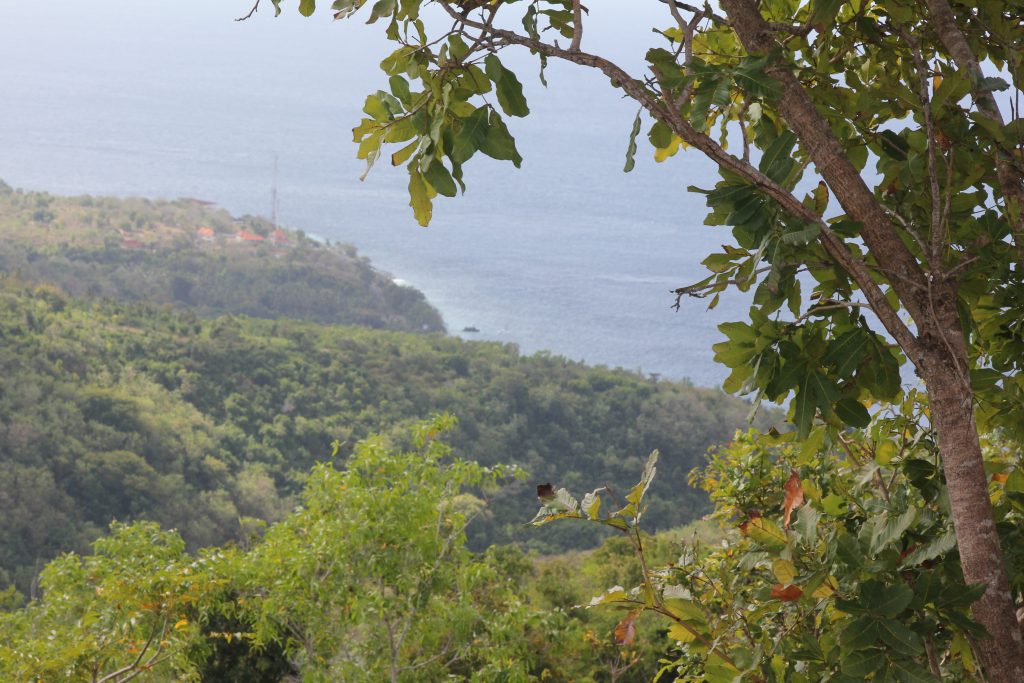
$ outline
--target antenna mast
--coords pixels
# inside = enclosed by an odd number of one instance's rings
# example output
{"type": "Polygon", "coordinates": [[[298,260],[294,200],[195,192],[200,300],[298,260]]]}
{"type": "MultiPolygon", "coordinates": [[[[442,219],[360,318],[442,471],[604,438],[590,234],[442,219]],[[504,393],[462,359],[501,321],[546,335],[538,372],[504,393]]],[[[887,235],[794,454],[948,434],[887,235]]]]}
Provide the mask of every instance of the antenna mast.
{"type": "Polygon", "coordinates": [[[274,155],[274,166],[272,192],[271,220],[274,231],[278,230],[278,190],[277,186],[278,180],[278,156],[276,152],[274,155]]]}

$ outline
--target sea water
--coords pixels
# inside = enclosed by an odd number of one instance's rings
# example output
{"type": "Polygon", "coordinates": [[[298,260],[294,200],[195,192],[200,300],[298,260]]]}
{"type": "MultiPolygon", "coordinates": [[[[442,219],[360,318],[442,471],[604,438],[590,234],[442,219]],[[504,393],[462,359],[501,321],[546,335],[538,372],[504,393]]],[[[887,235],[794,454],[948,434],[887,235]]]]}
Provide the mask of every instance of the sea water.
{"type": "MultiPolygon", "coordinates": [[[[157,198],[194,197],[215,202],[235,214],[270,214],[276,155],[280,223],[332,240],[353,243],[379,268],[422,291],[441,311],[452,334],[518,344],[524,352],[547,351],[596,364],[633,369],[708,386],[719,384],[727,372],[712,361],[711,345],[722,338],[716,324],[745,317],[746,296],[730,296],[713,312],[701,300],[684,300],[676,313],[671,290],[706,277],[700,260],[731,237],[725,229],[702,225],[706,210],[701,196],[687,193],[687,185],[714,186],[716,169],[697,153],[683,154],[655,165],[642,134],[636,170],[622,173],[628,134],[638,108],[600,74],[574,65],[551,64],[547,90],[538,84],[536,60],[525,54],[502,53],[526,86],[532,115],[508,122],[525,160],[521,171],[504,162],[476,158],[466,165],[467,193],[455,199],[437,198],[430,228],[417,227],[409,211],[404,169],[392,169],[385,158],[362,183],[351,134],[365,95],[387,84],[376,65],[390,50],[381,26],[363,26],[360,21],[331,22],[326,12],[305,20],[285,1],[286,15],[273,20],[270,2],[249,22],[232,21],[248,10],[252,0],[81,3],[71,0],[0,5],[0,177],[16,187],[62,194],[140,195],[157,198]]],[[[620,4],[596,0],[583,46],[610,55],[638,75],[646,48],[656,40],[649,28],[672,25],[665,6],[657,2],[620,4]]]]}

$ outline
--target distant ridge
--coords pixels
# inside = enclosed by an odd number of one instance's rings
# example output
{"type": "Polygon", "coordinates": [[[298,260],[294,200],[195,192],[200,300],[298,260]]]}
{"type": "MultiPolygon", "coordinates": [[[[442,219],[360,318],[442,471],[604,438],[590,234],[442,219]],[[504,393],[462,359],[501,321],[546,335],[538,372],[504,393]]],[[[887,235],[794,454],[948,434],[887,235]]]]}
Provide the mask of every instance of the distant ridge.
{"type": "Polygon", "coordinates": [[[373,268],[350,244],[327,244],[296,231],[277,228],[267,219],[249,216],[237,218],[205,199],[185,198],[172,201],[136,198],[68,197],[17,190],[0,181],[0,271],[30,284],[53,284],[73,295],[125,301],[146,301],[191,309],[203,316],[238,314],[271,319],[284,317],[339,324],[356,324],[374,328],[418,332],[444,332],[442,317],[417,289],[395,282],[390,276],[373,268]]]}

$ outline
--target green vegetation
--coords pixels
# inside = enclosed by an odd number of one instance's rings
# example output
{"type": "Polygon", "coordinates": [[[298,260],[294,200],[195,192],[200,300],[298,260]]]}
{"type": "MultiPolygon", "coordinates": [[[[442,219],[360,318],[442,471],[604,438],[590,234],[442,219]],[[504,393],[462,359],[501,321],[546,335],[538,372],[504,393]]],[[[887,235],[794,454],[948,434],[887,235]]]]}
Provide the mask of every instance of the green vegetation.
{"type": "MultiPolygon", "coordinates": [[[[112,522],[147,519],[178,530],[192,548],[243,537],[262,521],[279,520],[313,464],[329,458],[335,441],[340,459],[350,456],[357,441],[377,431],[393,434],[400,445],[407,425],[426,415],[448,410],[461,418],[451,440],[463,455],[488,466],[507,461],[527,469],[534,481],[579,487],[595,478],[615,486],[628,481],[646,453],[658,446],[663,454],[664,489],[652,498],[649,519],[657,530],[685,523],[706,508],[705,496],[685,484],[688,471],[701,462],[707,445],[725,440],[743,422],[749,406],[716,391],[645,379],[633,373],[594,368],[548,355],[521,357],[514,347],[442,337],[299,322],[226,317],[208,321],[174,307],[77,301],[48,286],[29,291],[10,280],[0,292],[0,489],[5,514],[0,517],[0,570],[25,591],[41,564],[63,550],[82,550],[112,522]]],[[[593,546],[601,537],[597,530],[559,529],[542,537],[523,528],[535,500],[528,484],[512,482],[488,494],[491,503],[468,530],[471,548],[519,540],[544,551],[593,546]]]]}
{"type": "MultiPolygon", "coordinates": [[[[650,536],[639,528],[661,477],[656,453],[650,458],[638,485],[617,495],[603,487],[577,500],[564,489],[545,491],[536,534],[569,524],[609,527],[620,533],[597,548],[537,560],[508,545],[473,554],[466,546],[465,528],[480,511],[471,492],[494,491],[523,474],[515,467],[486,467],[454,457],[442,439],[455,420],[442,415],[396,437],[410,446],[402,453],[384,436],[362,440],[342,468],[326,462],[314,466],[301,495],[302,505],[248,543],[188,553],[181,537],[150,522],[114,526],[89,555],[67,554],[47,564],[40,583],[42,594],[23,608],[0,613],[0,675],[11,680],[109,681],[214,681],[258,683],[283,680],[426,683],[437,681],[585,683],[669,680],[715,683],[762,681],[910,682],[979,681],[979,645],[986,632],[968,613],[982,587],[964,583],[934,442],[926,428],[899,441],[877,443],[817,427],[810,448],[796,444],[796,434],[742,432],[691,477],[714,501],[714,515],[684,530],[650,536]]],[[[985,445],[999,532],[1012,552],[1008,569],[1015,590],[1024,582],[1021,530],[1024,511],[1024,460],[1000,440],[985,445]]],[[[901,418],[884,415],[873,425],[883,432],[901,418]]]]}
{"type": "MultiPolygon", "coordinates": [[[[393,52],[379,64],[382,89],[367,96],[352,138],[368,170],[380,157],[407,168],[410,207],[419,224],[430,224],[434,200],[464,191],[474,155],[522,163],[506,120],[531,115],[519,76],[509,68],[511,51],[538,57],[541,82],[549,59],[593,70],[609,83],[608,97],[631,99],[638,108],[626,146],[626,173],[634,167],[640,133],[644,126],[656,161],[665,161],[688,148],[715,163],[721,179],[688,188],[705,196],[709,210],[704,224],[729,228],[722,249],[705,257],[710,276],[676,293],[717,299],[729,287],[754,292],[749,316],[720,327],[729,339],[716,347],[718,361],[733,369],[726,390],[784,403],[802,440],[820,423],[852,430],[867,428],[878,405],[903,411],[906,420],[926,411],[941,458],[964,578],[982,586],[971,612],[989,633],[979,644],[984,677],[991,683],[1024,682],[1024,643],[1017,614],[1024,595],[1012,588],[994,515],[981,436],[998,429],[1020,444],[1024,412],[1022,309],[1024,285],[1024,118],[1018,104],[1024,85],[1020,51],[1024,13],[1020,2],[953,3],[948,0],[720,0],[716,5],[662,0],[666,10],[653,24],[645,46],[629,33],[629,67],[591,50],[616,44],[614,28],[598,42],[591,41],[591,11],[578,0],[489,1],[417,0],[335,0],[319,12],[339,20],[358,15],[377,25],[393,52]],[[909,404],[900,396],[900,365],[913,369],[926,391],[909,404]],[[421,15],[429,6],[452,20],[426,22],[421,15]]],[[[624,23],[610,4],[592,8],[602,29],[624,23]]],[[[299,0],[298,11],[306,17],[316,14],[317,0],[299,0]]],[[[670,214],[672,198],[651,194],[653,206],[670,214]]]]}
{"type": "Polygon", "coordinates": [[[175,304],[207,317],[234,313],[269,319],[281,317],[409,331],[444,331],[440,314],[413,288],[397,285],[390,277],[376,270],[349,245],[325,245],[298,232],[275,230],[269,221],[251,216],[238,219],[199,200],[156,201],[138,198],[55,197],[46,193],[16,191],[0,181],[0,269],[30,284],[52,283],[72,294],[126,301],[175,304]]]}
{"type": "MultiPolygon", "coordinates": [[[[740,433],[730,446],[716,450],[706,467],[694,471],[691,479],[709,493],[716,509],[707,523],[719,522],[722,530],[712,544],[696,538],[668,560],[639,529],[643,500],[657,469],[653,457],[640,483],[626,498],[627,506],[610,514],[601,507],[615,502],[606,490],[597,490],[578,501],[564,489],[552,491],[534,522],[538,526],[565,519],[620,529],[631,550],[645,560],[631,582],[609,581],[595,603],[618,610],[620,644],[650,647],[651,631],[639,632],[642,617],[655,618],[663,629],[656,636],[670,651],[661,670],[677,680],[728,683],[739,681],[898,681],[908,683],[983,681],[980,668],[985,629],[970,616],[969,608],[985,587],[965,582],[950,513],[949,492],[942,476],[932,430],[889,413],[874,417],[872,434],[886,434],[900,426],[905,436],[895,441],[817,427],[807,443],[799,444],[796,433],[740,433]]],[[[986,465],[992,476],[990,487],[998,533],[1008,551],[1008,573],[1015,592],[1023,586],[1024,457],[999,439],[986,440],[986,465]]],[[[908,394],[908,404],[921,399],[908,394]]]]}
{"type": "MultiPolygon", "coordinates": [[[[637,625],[638,638],[626,647],[613,642],[616,614],[573,607],[589,601],[597,584],[638,580],[641,571],[630,545],[615,539],[596,551],[536,562],[513,547],[493,547],[481,555],[467,550],[464,526],[477,507],[467,503],[467,491],[494,490],[516,475],[516,468],[483,466],[455,458],[440,439],[454,421],[443,415],[402,435],[411,450],[399,452],[381,436],[363,440],[343,468],[319,463],[310,474],[298,508],[249,544],[188,554],[181,536],[152,524],[114,525],[109,536],[95,543],[92,555],[64,555],[48,564],[41,578],[42,596],[23,608],[0,614],[0,675],[4,680],[127,681],[141,674],[140,680],[269,683],[290,675],[309,681],[432,683],[436,681],[587,683],[610,680],[629,683],[647,680],[657,671],[657,656],[666,650],[665,633],[652,618],[637,625]]],[[[652,555],[668,560],[680,547],[678,540],[647,538],[652,555]]]]}

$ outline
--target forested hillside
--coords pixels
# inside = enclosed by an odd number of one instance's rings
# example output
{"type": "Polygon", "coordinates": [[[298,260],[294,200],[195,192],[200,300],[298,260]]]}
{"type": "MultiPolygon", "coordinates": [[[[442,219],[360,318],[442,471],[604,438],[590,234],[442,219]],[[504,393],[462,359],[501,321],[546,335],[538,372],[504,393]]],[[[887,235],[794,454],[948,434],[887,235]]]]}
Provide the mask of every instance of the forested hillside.
{"type": "MultiPolygon", "coordinates": [[[[621,609],[572,609],[613,585],[633,585],[641,575],[641,564],[631,543],[621,535],[597,549],[536,561],[513,546],[494,546],[479,554],[465,547],[466,486],[492,488],[508,480],[509,469],[463,461],[443,443],[452,418],[443,416],[407,431],[411,451],[397,453],[380,438],[365,439],[341,467],[323,463],[313,468],[295,509],[249,544],[188,552],[180,535],[147,522],[115,526],[84,555],[61,555],[42,570],[40,595],[22,609],[2,610],[19,596],[0,591],[0,678],[6,681],[193,681],[276,683],[287,680],[375,683],[387,680],[428,683],[445,680],[562,683],[651,681],[675,645],[656,618],[629,616],[630,642],[621,642],[621,609]]],[[[693,533],[644,536],[647,559],[661,563],[678,558],[693,533]]],[[[705,529],[717,546],[725,534],[713,527],[705,529]]]]}
{"type": "Polygon", "coordinates": [[[15,191],[0,180],[0,272],[13,273],[30,284],[54,283],[69,293],[121,300],[169,303],[189,308],[201,315],[243,314],[263,318],[291,317],[327,323],[358,324],[370,327],[411,331],[444,331],[442,318],[417,289],[396,284],[389,276],[376,270],[349,245],[327,245],[306,237],[303,233],[277,229],[267,220],[255,217],[236,218],[202,200],[161,201],[138,198],[55,197],[46,193],[15,191]]]}
{"type": "Polygon", "coordinates": [[[646,379],[633,373],[596,368],[548,355],[521,357],[515,347],[452,338],[291,321],[226,317],[210,320],[168,306],[80,301],[47,286],[29,290],[9,279],[0,293],[0,439],[0,560],[5,580],[24,586],[41,564],[63,549],[84,549],[113,520],[150,519],[179,530],[192,547],[236,539],[253,525],[247,518],[275,520],[286,510],[313,462],[329,458],[337,441],[339,459],[349,455],[357,441],[376,431],[391,434],[400,448],[409,422],[446,410],[460,419],[451,441],[465,457],[484,463],[515,463],[529,471],[529,479],[504,485],[469,531],[471,547],[519,539],[544,550],[589,546],[598,539],[589,529],[565,527],[527,533],[522,527],[537,507],[532,484],[546,481],[579,489],[600,484],[628,485],[652,448],[661,449],[661,483],[651,500],[649,528],[664,528],[688,521],[705,508],[705,497],[686,486],[686,473],[701,461],[707,446],[728,438],[743,422],[748,406],[717,391],[646,379]]]}

